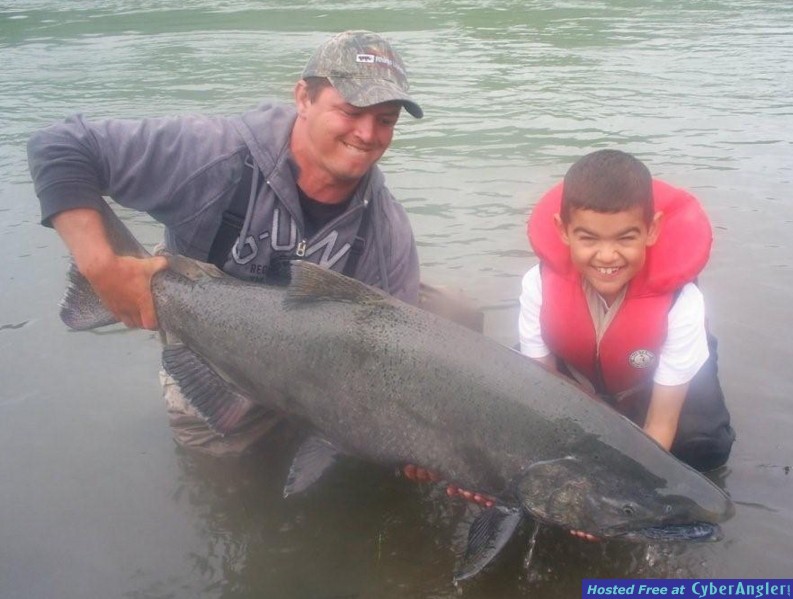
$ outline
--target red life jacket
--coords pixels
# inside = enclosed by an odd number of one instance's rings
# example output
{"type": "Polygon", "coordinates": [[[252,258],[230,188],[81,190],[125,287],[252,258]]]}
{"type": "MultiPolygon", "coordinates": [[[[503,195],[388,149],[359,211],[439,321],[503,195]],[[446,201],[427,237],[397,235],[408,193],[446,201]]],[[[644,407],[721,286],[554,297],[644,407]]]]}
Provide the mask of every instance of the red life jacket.
{"type": "Polygon", "coordinates": [[[535,206],[527,226],[530,243],[541,262],[542,288],[543,298],[540,317],[543,340],[554,354],[586,376],[599,392],[613,395],[631,389],[650,380],[657,365],[658,355],[667,335],[667,316],[677,293],[686,283],[694,281],[707,262],[712,244],[712,233],[708,217],[694,196],[658,180],[653,180],[655,210],[664,212],[661,232],[656,243],[648,249],[644,268],[630,283],[623,303],[597,346],[594,326],[585,297],[580,275],[571,261],[569,248],[562,241],[554,223],[554,215],[560,212],[562,183],[551,189],[535,206]]]}

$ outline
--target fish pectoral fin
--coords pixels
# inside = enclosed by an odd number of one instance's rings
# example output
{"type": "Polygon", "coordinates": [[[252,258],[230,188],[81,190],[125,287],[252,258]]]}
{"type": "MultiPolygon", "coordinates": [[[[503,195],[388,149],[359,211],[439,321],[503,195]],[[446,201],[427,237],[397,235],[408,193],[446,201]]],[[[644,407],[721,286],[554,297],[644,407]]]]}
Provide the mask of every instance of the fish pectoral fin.
{"type": "Polygon", "coordinates": [[[469,530],[467,548],[461,565],[455,573],[454,578],[456,582],[468,579],[479,573],[482,569],[494,559],[514,533],[522,518],[522,509],[502,506],[495,506],[482,511],[472,524],[469,530]]]}
{"type": "Polygon", "coordinates": [[[222,435],[232,432],[243,418],[257,405],[238,391],[224,379],[202,358],[186,346],[179,344],[169,344],[163,348],[162,363],[166,372],[175,379],[186,400],[207,423],[212,430],[222,435]]]}
{"type": "Polygon", "coordinates": [[[317,301],[338,301],[360,303],[379,303],[386,304],[389,300],[389,296],[383,292],[351,278],[306,261],[292,261],[291,266],[291,280],[286,291],[286,302],[294,304],[317,301]]]}
{"type": "Polygon", "coordinates": [[[331,443],[324,439],[316,436],[311,436],[300,447],[292,463],[283,493],[284,497],[303,491],[317,481],[327,469],[335,463],[341,453],[331,443]]]}

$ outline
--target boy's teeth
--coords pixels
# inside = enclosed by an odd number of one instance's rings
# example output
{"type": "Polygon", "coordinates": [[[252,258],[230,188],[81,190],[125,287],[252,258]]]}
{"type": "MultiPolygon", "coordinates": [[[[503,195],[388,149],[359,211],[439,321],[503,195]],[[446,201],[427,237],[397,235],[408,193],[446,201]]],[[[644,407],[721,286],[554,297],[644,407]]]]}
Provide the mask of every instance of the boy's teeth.
{"type": "Polygon", "coordinates": [[[613,268],[598,268],[599,271],[604,274],[609,275],[614,273],[619,269],[615,267],[611,267],[613,268]]]}

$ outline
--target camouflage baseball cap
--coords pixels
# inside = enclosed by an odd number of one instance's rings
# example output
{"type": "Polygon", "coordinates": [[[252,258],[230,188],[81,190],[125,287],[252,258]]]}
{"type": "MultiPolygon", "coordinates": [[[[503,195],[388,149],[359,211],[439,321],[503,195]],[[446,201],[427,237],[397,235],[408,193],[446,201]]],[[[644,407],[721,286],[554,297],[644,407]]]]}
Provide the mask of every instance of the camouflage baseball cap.
{"type": "Polygon", "coordinates": [[[375,33],[367,31],[346,31],[333,37],[321,45],[314,53],[308,62],[302,74],[302,78],[313,77],[323,77],[328,79],[334,87],[350,105],[364,107],[390,101],[399,101],[412,116],[422,119],[423,113],[421,108],[408,94],[409,85],[403,62],[397,53],[385,39],[375,33]]]}

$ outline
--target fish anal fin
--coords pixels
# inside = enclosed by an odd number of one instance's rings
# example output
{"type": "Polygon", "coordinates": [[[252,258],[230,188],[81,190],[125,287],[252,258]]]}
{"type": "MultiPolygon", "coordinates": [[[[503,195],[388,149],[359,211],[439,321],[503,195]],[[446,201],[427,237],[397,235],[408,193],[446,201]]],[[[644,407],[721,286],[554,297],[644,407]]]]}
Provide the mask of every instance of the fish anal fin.
{"type": "Polygon", "coordinates": [[[390,297],[383,292],[351,278],[306,261],[294,261],[291,265],[291,281],[287,288],[287,302],[293,304],[317,301],[336,301],[360,303],[387,303],[390,297]]]}
{"type": "Polygon", "coordinates": [[[326,470],[336,462],[340,453],[331,443],[317,436],[311,436],[301,445],[292,463],[283,493],[284,497],[302,492],[318,480],[326,470]]]}
{"type": "Polygon", "coordinates": [[[455,582],[466,580],[478,574],[486,565],[490,563],[503,548],[514,533],[522,518],[521,508],[495,506],[482,511],[473,522],[469,530],[468,539],[465,555],[460,566],[454,576],[455,582]]]}
{"type": "Polygon", "coordinates": [[[255,408],[255,404],[224,379],[201,357],[186,346],[179,344],[170,344],[163,347],[162,363],[166,372],[175,379],[186,400],[208,424],[212,430],[222,435],[232,432],[246,415],[255,408]]]}

